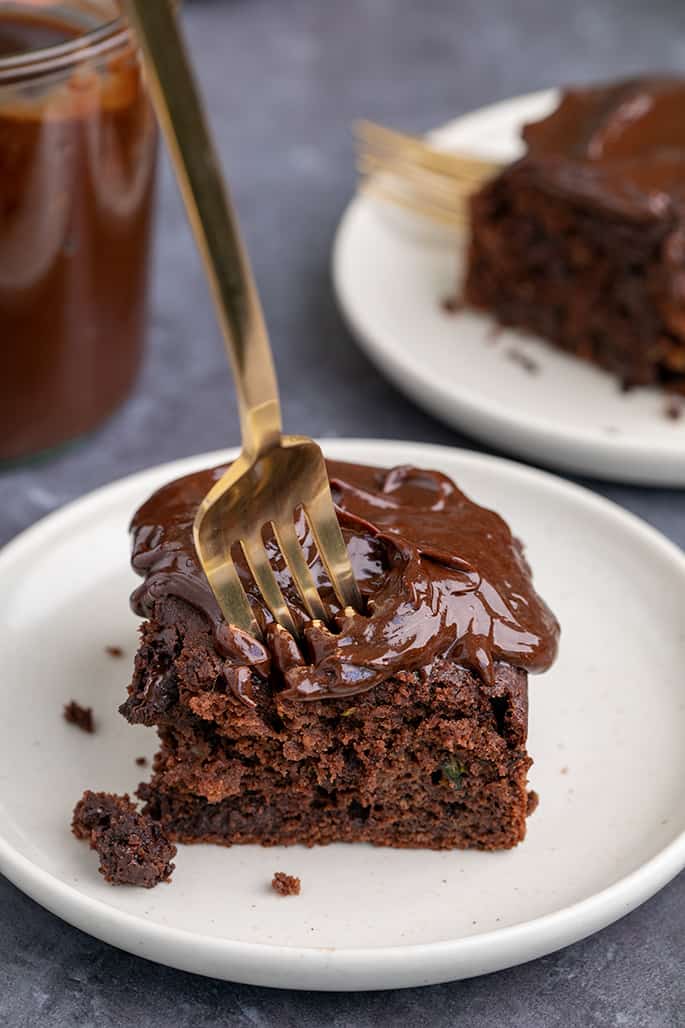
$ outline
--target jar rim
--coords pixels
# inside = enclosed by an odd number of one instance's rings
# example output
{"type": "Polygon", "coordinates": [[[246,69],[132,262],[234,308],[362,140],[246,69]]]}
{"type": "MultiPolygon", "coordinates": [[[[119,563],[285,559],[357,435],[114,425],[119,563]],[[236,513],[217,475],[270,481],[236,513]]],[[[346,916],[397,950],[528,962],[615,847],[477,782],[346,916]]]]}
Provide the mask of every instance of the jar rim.
{"type": "Polygon", "coordinates": [[[62,42],[27,52],[0,58],[0,85],[9,80],[13,83],[66,69],[91,58],[98,57],[131,42],[131,31],[123,15],[119,15],[84,33],[62,42]]]}

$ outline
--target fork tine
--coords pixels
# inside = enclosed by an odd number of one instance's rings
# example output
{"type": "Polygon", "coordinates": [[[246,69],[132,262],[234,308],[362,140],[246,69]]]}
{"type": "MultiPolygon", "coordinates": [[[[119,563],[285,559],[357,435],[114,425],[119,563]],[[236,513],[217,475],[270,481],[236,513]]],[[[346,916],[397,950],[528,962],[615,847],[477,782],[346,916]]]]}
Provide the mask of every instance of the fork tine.
{"type": "Polygon", "coordinates": [[[319,554],[325,567],[338,600],[343,608],[350,607],[357,611],[363,611],[361,595],[353,572],[349,556],[331,498],[329,491],[322,491],[304,506],[305,513],[316,542],[319,554]]]}
{"type": "Polygon", "coordinates": [[[424,164],[408,158],[406,154],[400,153],[395,154],[377,153],[373,150],[357,150],[357,166],[364,171],[373,172],[390,172],[396,175],[413,175],[425,182],[432,182],[443,189],[452,189],[456,187],[473,191],[483,182],[483,176],[469,174],[460,168],[454,172],[445,172],[438,168],[429,168],[424,164]]]}
{"type": "Polygon", "coordinates": [[[240,542],[255,582],[266,604],[275,620],[295,637],[299,635],[289,609],[269,561],[264,544],[261,538],[255,536],[241,539],[240,542]]]}
{"type": "Polygon", "coordinates": [[[465,227],[466,219],[465,213],[457,209],[449,210],[435,205],[415,195],[411,196],[408,192],[401,193],[381,186],[371,180],[361,182],[361,189],[366,193],[394,206],[400,206],[429,218],[435,222],[459,228],[465,227]]]}
{"type": "Polygon", "coordinates": [[[455,161],[452,167],[447,167],[443,161],[439,163],[425,158],[417,159],[416,155],[406,151],[394,151],[378,150],[373,147],[366,147],[362,145],[357,148],[358,162],[366,164],[370,167],[397,169],[412,169],[448,183],[462,183],[474,189],[480,185],[486,176],[480,168],[475,168],[460,161],[455,161]]]}
{"type": "Polygon", "coordinates": [[[394,204],[419,212],[435,221],[462,224],[467,221],[467,203],[474,190],[472,183],[449,178],[417,166],[369,161],[367,155],[359,155],[358,168],[360,175],[360,186],[364,191],[394,204]]]}
{"type": "Polygon", "coordinates": [[[440,171],[397,157],[388,158],[366,151],[358,152],[357,165],[359,171],[366,174],[383,173],[391,174],[401,178],[411,177],[431,188],[439,190],[449,195],[454,195],[455,190],[460,190],[464,192],[474,192],[483,182],[482,176],[478,177],[460,174],[446,174],[440,171]]]}
{"type": "Polygon", "coordinates": [[[465,153],[456,153],[438,148],[421,137],[405,134],[370,121],[357,121],[354,127],[359,147],[374,149],[389,154],[402,154],[407,158],[448,174],[462,171],[476,175],[481,179],[494,173],[501,166],[497,162],[465,153]]]}
{"type": "Polygon", "coordinates": [[[325,621],[327,616],[312,574],[306,561],[292,520],[279,523],[273,521],[272,525],[278,544],[292,575],[293,579],[307,612],[311,618],[325,621]]]}
{"type": "Polygon", "coordinates": [[[207,576],[227,622],[258,638],[261,634],[232,558],[226,553],[220,563],[210,566],[205,565],[207,576]]]}
{"type": "Polygon", "coordinates": [[[357,166],[362,177],[388,183],[398,188],[403,188],[449,209],[464,205],[473,194],[474,190],[471,185],[456,181],[451,181],[435,176],[431,173],[410,168],[400,169],[393,166],[367,166],[361,160],[357,166]]]}

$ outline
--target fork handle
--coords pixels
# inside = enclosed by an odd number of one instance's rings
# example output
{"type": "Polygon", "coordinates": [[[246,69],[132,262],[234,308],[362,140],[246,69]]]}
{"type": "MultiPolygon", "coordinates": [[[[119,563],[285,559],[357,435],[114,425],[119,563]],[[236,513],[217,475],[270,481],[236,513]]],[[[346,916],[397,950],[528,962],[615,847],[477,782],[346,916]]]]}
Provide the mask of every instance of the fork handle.
{"type": "Polygon", "coordinates": [[[270,343],[251,267],[240,234],[237,217],[223,176],[185,44],[182,38],[172,0],[125,0],[125,9],[142,49],[148,87],[169,149],[190,221],[205,265],[226,347],[233,367],[239,403],[243,449],[252,459],[260,456],[280,440],[282,426],[278,388],[270,343]]]}

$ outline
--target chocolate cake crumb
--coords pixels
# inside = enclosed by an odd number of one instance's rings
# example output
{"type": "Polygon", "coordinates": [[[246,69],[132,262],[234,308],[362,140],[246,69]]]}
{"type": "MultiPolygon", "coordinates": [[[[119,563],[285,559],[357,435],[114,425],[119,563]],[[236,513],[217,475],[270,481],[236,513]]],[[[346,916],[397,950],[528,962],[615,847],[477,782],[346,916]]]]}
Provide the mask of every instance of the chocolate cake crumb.
{"type": "Polygon", "coordinates": [[[125,814],[135,812],[136,808],[128,794],[121,795],[102,793],[97,793],[87,790],[75,807],[72,820],[72,832],[77,838],[82,840],[87,839],[92,843],[93,836],[102,830],[109,828],[112,818],[125,814]]]}
{"type": "Polygon", "coordinates": [[[109,645],[104,648],[106,653],[113,658],[121,658],[124,656],[124,652],[122,648],[118,646],[114,645],[109,645]]]}
{"type": "Polygon", "coordinates": [[[282,896],[299,895],[301,890],[301,883],[299,877],[289,875],[279,871],[274,874],[271,885],[273,890],[282,896]]]}
{"type": "Polygon", "coordinates": [[[170,878],[175,866],[171,861],[176,854],[176,847],[168,841],[159,824],[149,816],[139,813],[128,795],[97,793],[87,790],[75,807],[72,822],[72,832],[78,839],[87,840],[100,857],[99,871],[110,884],[133,885],[150,888],[170,878]]]}
{"type": "Polygon", "coordinates": [[[148,762],[146,757],[144,756],[138,756],[135,761],[136,765],[143,767],[148,765],[147,764],[148,762]]]}
{"type": "Polygon", "coordinates": [[[443,298],[441,304],[442,310],[446,313],[452,315],[458,313],[463,309],[464,305],[462,300],[455,296],[443,298]]]}
{"type": "Polygon", "coordinates": [[[526,817],[530,816],[537,808],[539,804],[539,794],[534,790],[530,790],[527,795],[526,817]]]}
{"type": "Polygon", "coordinates": [[[669,396],[667,400],[664,411],[664,414],[667,419],[676,421],[681,419],[683,415],[683,402],[682,398],[674,396],[669,396]]]}
{"type": "Polygon", "coordinates": [[[562,775],[566,775],[568,772],[568,768],[567,766],[563,766],[560,770],[560,772],[562,775]]]}
{"type": "Polygon", "coordinates": [[[509,359],[518,365],[529,374],[537,374],[540,370],[538,363],[522,351],[515,349],[509,349],[506,354],[509,359]]]}
{"type": "Polygon", "coordinates": [[[77,702],[73,700],[64,706],[63,713],[64,720],[68,723],[74,725],[84,732],[91,734],[95,733],[95,726],[93,716],[92,708],[82,706],[77,702]]]}

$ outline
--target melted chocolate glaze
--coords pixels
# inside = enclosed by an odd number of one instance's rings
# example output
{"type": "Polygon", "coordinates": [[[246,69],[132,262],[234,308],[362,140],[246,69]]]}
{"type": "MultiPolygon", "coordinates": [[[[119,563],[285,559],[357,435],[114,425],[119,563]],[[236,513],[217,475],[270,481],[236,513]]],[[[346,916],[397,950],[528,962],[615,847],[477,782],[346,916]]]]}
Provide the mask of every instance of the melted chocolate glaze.
{"type": "Polygon", "coordinates": [[[685,79],[673,76],[652,76],[627,80],[604,86],[567,90],[555,111],[546,118],[526,126],[523,131],[528,153],[520,163],[543,174],[546,185],[632,218],[640,219],[664,216],[675,205],[682,206],[685,198],[685,79]]]}
{"type": "Polygon", "coordinates": [[[502,661],[537,673],[548,668],[556,656],[559,628],[555,618],[535,592],[522,548],[500,516],[473,503],[442,473],[407,467],[385,470],[328,461],[333,494],[355,572],[367,609],[363,615],[347,616],[336,603],[303,515],[298,515],[297,532],[332,619],[327,626],[307,618],[273,538],[266,541],[279,584],[289,600],[301,632],[299,644],[274,622],[259,598],[246,566],[238,567],[265,639],[260,641],[225,623],[196,556],[191,529],[198,504],[226,468],[205,470],[175,481],[155,493],[137,512],[132,522],[133,568],[145,579],[132,595],[132,610],[142,617],[152,617],[156,601],[173,594],[202,611],[212,626],[216,648],[226,659],[226,683],[241,700],[250,704],[253,673],[264,679],[275,670],[283,678],[284,695],[296,699],[318,699],[360,693],[398,672],[430,666],[435,658],[449,656],[493,683],[495,662],[502,661]]]}

